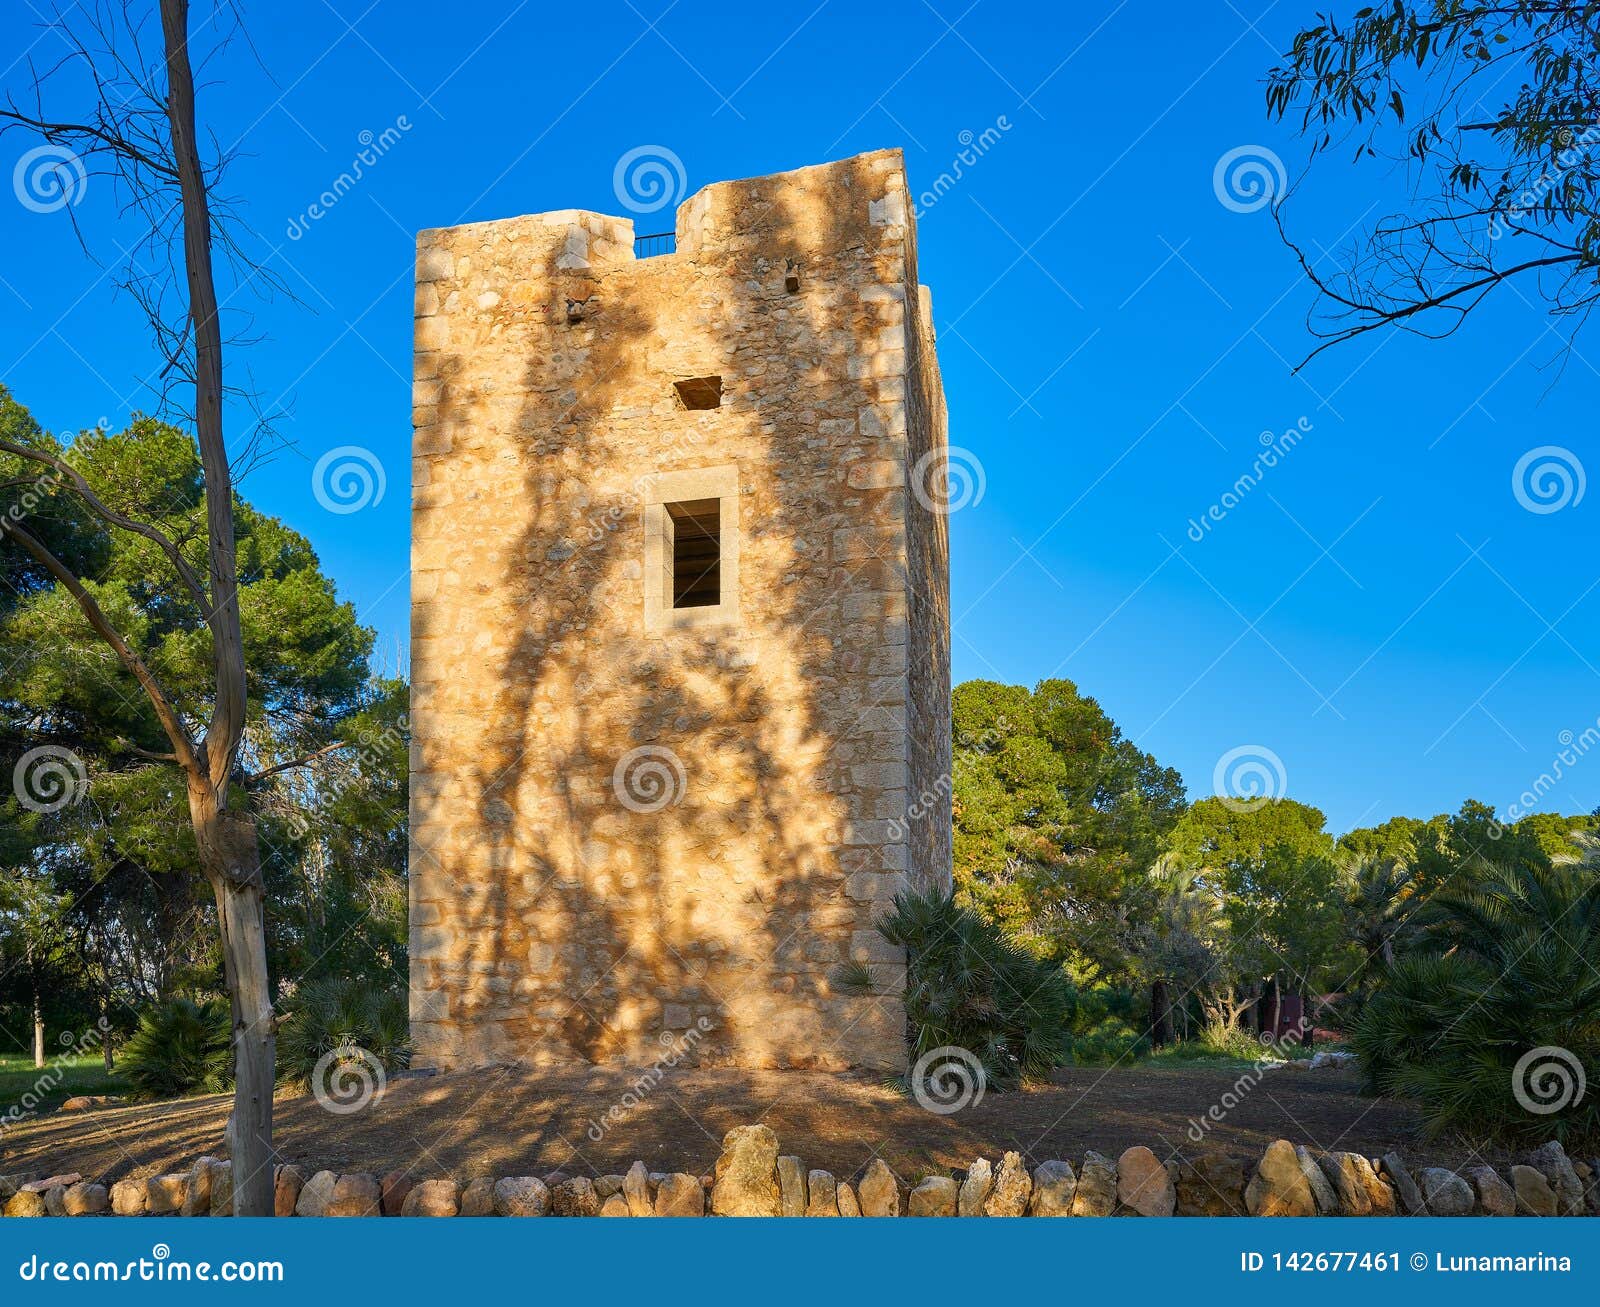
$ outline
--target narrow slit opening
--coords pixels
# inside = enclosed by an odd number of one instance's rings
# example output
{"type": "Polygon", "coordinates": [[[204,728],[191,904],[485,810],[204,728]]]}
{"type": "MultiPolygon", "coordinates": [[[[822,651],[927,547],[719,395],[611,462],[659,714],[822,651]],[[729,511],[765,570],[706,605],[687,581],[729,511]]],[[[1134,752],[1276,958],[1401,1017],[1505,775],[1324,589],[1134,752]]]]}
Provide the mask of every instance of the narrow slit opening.
{"type": "Polygon", "coordinates": [[[671,593],[673,609],[715,606],[721,602],[721,503],[717,498],[665,504],[672,533],[671,593]]]}

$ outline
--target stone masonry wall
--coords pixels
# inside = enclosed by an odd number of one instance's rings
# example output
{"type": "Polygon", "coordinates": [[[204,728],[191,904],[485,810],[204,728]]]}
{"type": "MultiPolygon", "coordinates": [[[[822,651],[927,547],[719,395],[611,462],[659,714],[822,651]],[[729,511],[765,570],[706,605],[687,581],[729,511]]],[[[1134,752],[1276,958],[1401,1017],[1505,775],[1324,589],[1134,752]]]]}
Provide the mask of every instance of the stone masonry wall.
{"type": "Polygon", "coordinates": [[[909,841],[909,861],[918,891],[951,890],[953,862],[952,763],[948,516],[949,504],[946,411],[934,341],[931,296],[916,278],[914,230],[907,236],[912,262],[908,278],[906,315],[908,446],[906,456],[909,493],[906,498],[908,563],[909,647],[917,652],[908,669],[910,749],[910,782],[905,822],[909,841]]]}
{"type": "MultiPolygon", "coordinates": [[[[710,1171],[663,1172],[636,1161],[625,1174],[423,1178],[414,1167],[381,1176],[281,1165],[274,1168],[276,1216],[568,1217],[689,1216],[890,1217],[1455,1216],[1600,1216],[1600,1158],[1573,1158],[1553,1139],[1501,1172],[1482,1162],[1458,1172],[1434,1166],[1413,1171],[1396,1152],[1375,1160],[1350,1151],[1316,1152],[1286,1140],[1273,1141],[1254,1164],[1214,1151],[1187,1158],[1136,1144],[1114,1158],[1089,1150],[1076,1168],[1065,1160],[1026,1161],[1017,1151],[1005,1152],[995,1164],[981,1156],[964,1169],[898,1174],[879,1156],[850,1178],[807,1167],[800,1156],[782,1154],[773,1130],[761,1124],[733,1127],[710,1171]]],[[[205,1156],[187,1171],[104,1183],[77,1174],[0,1176],[0,1215],[8,1217],[81,1216],[231,1216],[231,1163],[205,1156]]]]}
{"type": "Polygon", "coordinates": [[[948,581],[944,523],[906,494],[907,467],[943,436],[943,403],[918,289],[902,159],[890,150],[771,177],[709,186],[678,209],[676,254],[635,260],[629,220],[573,210],[425,232],[418,237],[413,530],[412,1030],[420,1065],[652,1060],[666,1043],[699,1064],[896,1068],[904,1066],[903,957],[877,935],[872,922],[906,884],[949,883],[949,804],[911,823],[909,800],[949,767],[948,581]],[[725,563],[735,600],[703,621],[660,609],[660,559],[647,538],[663,501],[724,494],[725,563]],[[720,376],[721,407],[686,408],[673,383],[720,376]],[[839,993],[833,981],[849,958],[871,968],[871,994],[839,993]]]}

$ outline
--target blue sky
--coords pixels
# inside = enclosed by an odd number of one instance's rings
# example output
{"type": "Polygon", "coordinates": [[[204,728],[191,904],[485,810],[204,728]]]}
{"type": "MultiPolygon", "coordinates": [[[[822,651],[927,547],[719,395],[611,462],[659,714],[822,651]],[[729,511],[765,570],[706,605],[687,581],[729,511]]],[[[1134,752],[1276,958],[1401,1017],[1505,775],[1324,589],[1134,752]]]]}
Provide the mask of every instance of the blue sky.
{"type": "MultiPolygon", "coordinates": [[[[1505,809],[1600,715],[1600,594],[1596,594],[1597,491],[1557,512],[1527,512],[1513,492],[1513,469],[1528,450],[1555,445],[1595,470],[1599,337],[1562,360],[1560,326],[1515,293],[1502,293],[1448,343],[1368,335],[1290,373],[1312,344],[1303,320],[1312,296],[1265,213],[1223,204],[1213,183],[1218,159],[1242,147],[1271,151],[1296,176],[1307,150],[1263,112],[1263,78],[1311,6],[1239,0],[1153,7],[1114,0],[1034,7],[995,0],[765,6],[601,0],[584,6],[306,2],[247,6],[257,60],[237,44],[215,64],[199,105],[219,140],[240,150],[227,187],[295,297],[248,304],[261,342],[234,353],[295,445],[249,479],[245,493],[304,532],[392,658],[406,639],[413,234],[421,228],[573,206],[621,214],[612,169],[630,149],[660,145],[681,159],[688,189],[889,146],[904,148],[913,191],[925,191],[986,128],[993,143],[921,217],[922,277],[932,288],[954,443],[982,465],[983,497],[951,517],[956,679],[1070,677],[1200,797],[1226,754],[1271,751],[1290,796],[1322,806],[1335,829],[1452,809],[1470,795],[1505,809]],[[343,445],[372,450],[388,481],[381,503],[336,515],[310,494],[313,464],[343,445]],[[1187,531],[1253,465],[1263,434],[1300,430],[1294,449],[1196,543],[1187,531]],[[307,207],[388,127],[397,137],[348,196],[310,222],[307,207]]],[[[63,213],[38,213],[4,195],[0,214],[0,375],[52,430],[126,421],[154,364],[134,309],[79,250],[63,213]]],[[[1304,239],[1335,247],[1404,181],[1382,164],[1354,168],[1335,155],[1293,197],[1290,223],[1304,239]]],[[[111,265],[120,236],[109,186],[92,177],[76,209],[95,252],[111,265]]],[[[1600,803],[1600,757],[1571,766],[1540,807],[1580,812],[1600,803]]],[[[0,50],[55,54],[23,4],[0,16],[0,50]]],[[[13,134],[0,142],[8,175],[30,143],[13,134]]],[[[636,218],[640,232],[671,227],[661,212],[636,218]]],[[[25,65],[11,63],[5,87],[24,87],[25,65]]]]}

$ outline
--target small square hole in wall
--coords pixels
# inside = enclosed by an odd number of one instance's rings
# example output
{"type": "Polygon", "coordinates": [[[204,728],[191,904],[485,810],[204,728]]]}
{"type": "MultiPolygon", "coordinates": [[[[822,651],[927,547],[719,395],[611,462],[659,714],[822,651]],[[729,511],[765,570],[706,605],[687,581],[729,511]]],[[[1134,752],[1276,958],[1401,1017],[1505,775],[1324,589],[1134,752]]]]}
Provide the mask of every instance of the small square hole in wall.
{"type": "Polygon", "coordinates": [[[722,380],[720,375],[682,380],[674,383],[674,387],[685,408],[692,410],[703,410],[714,409],[720,406],[722,391],[722,380]]]}
{"type": "Polygon", "coordinates": [[[665,504],[671,530],[671,606],[675,609],[715,606],[721,602],[722,558],[721,500],[713,498],[665,504]]]}

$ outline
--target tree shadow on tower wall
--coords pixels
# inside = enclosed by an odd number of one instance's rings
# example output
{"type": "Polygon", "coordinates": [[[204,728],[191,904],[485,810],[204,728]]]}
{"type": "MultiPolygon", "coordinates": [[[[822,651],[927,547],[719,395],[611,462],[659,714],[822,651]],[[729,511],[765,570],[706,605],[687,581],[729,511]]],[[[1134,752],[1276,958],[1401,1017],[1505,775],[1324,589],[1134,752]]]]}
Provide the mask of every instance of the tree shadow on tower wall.
{"type": "Polygon", "coordinates": [[[894,1067],[903,1062],[902,959],[872,931],[873,918],[904,883],[907,737],[905,488],[904,387],[904,301],[878,289],[903,285],[907,260],[900,228],[872,223],[873,203],[902,183],[899,155],[887,152],[797,173],[709,187],[681,210],[677,254],[634,262],[628,222],[573,212],[432,233],[418,267],[450,268],[434,289],[443,328],[419,328],[419,399],[435,401],[419,422],[415,633],[418,759],[413,808],[413,1018],[420,1053],[443,1063],[676,1060],[753,1066],[894,1067]],[[739,624],[652,630],[645,618],[648,477],[737,466],[739,624]],[[721,407],[686,409],[673,383],[720,375],[721,407]],[[874,994],[841,995],[834,980],[851,956],[874,968],[874,994]]]}

